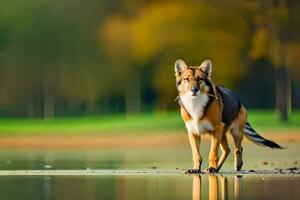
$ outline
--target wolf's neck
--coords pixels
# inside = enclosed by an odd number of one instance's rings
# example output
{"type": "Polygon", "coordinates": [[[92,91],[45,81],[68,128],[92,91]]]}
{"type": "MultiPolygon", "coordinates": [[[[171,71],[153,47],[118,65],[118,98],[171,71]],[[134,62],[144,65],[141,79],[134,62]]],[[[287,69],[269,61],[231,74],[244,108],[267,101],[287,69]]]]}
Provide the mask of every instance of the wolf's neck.
{"type": "Polygon", "coordinates": [[[194,98],[190,98],[192,97],[188,95],[184,95],[180,96],[181,103],[182,103],[184,107],[191,117],[193,121],[197,121],[201,119],[202,118],[205,111],[206,106],[209,100],[209,99],[208,95],[204,94],[200,94],[200,95],[194,98]]]}

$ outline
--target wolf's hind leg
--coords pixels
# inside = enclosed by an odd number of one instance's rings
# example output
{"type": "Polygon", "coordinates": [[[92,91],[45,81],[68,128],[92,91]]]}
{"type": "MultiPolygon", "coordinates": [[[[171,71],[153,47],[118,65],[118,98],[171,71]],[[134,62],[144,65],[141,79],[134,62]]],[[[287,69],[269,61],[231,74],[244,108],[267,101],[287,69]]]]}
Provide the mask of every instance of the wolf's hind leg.
{"type": "Polygon", "coordinates": [[[226,133],[224,132],[221,140],[221,144],[220,142],[221,146],[222,154],[220,159],[218,163],[217,170],[218,172],[219,170],[222,166],[228,155],[229,155],[230,151],[227,139],[226,133]]]}
{"type": "Polygon", "coordinates": [[[241,143],[243,138],[243,134],[242,130],[241,130],[237,127],[233,127],[231,130],[231,134],[232,134],[235,146],[234,153],[234,169],[235,171],[239,171],[242,167],[243,163],[242,157],[242,153],[243,149],[241,143]]]}
{"type": "Polygon", "coordinates": [[[239,171],[242,167],[243,163],[242,156],[242,150],[243,152],[242,143],[244,133],[243,131],[245,124],[247,120],[247,113],[246,109],[242,106],[240,110],[237,118],[233,124],[231,131],[230,131],[233,137],[235,146],[234,153],[234,170],[239,171]]]}

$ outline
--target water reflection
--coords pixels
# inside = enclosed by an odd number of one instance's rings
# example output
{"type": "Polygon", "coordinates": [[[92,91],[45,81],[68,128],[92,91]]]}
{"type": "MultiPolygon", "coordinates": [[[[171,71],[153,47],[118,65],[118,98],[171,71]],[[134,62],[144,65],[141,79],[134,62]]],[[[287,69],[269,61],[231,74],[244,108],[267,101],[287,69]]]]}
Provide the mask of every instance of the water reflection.
{"type": "MultiPolygon", "coordinates": [[[[227,177],[220,175],[208,175],[209,186],[208,191],[209,200],[218,200],[216,199],[228,200],[228,184],[227,177]]],[[[192,194],[192,199],[195,200],[201,200],[202,186],[202,179],[200,175],[194,175],[193,178],[193,184],[192,189],[193,187],[192,194]]],[[[242,176],[238,175],[234,176],[234,200],[238,200],[242,199],[242,176]]]]}
{"type": "Polygon", "coordinates": [[[50,176],[46,176],[44,177],[43,178],[43,199],[45,200],[49,200],[53,199],[52,196],[52,177],[50,176]]]}
{"type": "Polygon", "coordinates": [[[239,176],[235,176],[234,179],[234,196],[236,200],[242,199],[242,176],[238,175],[239,176]]]}
{"type": "Polygon", "coordinates": [[[242,177],[230,175],[223,176],[217,175],[188,176],[181,174],[162,174],[157,174],[103,175],[73,176],[0,176],[0,199],[18,200],[35,199],[39,199],[48,200],[52,199],[69,200],[79,200],[83,199],[88,200],[104,199],[121,200],[125,199],[138,200],[142,199],[146,200],[165,199],[163,200],[183,199],[204,200],[208,199],[212,200],[219,199],[237,199],[299,199],[300,193],[300,176],[296,175],[282,176],[258,176],[246,175],[242,177]]]}

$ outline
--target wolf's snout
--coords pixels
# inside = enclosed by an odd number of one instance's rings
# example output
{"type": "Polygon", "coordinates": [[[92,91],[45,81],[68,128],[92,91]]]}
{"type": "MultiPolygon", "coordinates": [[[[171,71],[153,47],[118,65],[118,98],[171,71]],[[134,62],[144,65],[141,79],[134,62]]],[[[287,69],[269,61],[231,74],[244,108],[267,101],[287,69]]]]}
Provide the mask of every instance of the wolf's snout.
{"type": "Polygon", "coordinates": [[[194,86],[194,87],[191,88],[191,90],[194,94],[198,92],[199,90],[199,88],[194,86]]]}

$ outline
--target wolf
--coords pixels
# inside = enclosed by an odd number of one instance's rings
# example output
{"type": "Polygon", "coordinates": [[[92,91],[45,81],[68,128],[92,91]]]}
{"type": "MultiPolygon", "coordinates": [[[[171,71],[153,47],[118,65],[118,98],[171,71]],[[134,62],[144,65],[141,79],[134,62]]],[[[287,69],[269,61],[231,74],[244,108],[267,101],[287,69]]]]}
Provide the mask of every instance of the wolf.
{"type": "Polygon", "coordinates": [[[282,147],[276,143],[266,139],[261,136],[255,131],[247,120],[247,112],[245,107],[238,98],[231,90],[224,87],[215,85],[211,79],[212,69],[212,62],[208,59],[202,62],[200,66],[188,66],[183,60],[179,59],[175,62],[175,68],[176,86],[178,93],[178,100],[180,107],[181,116],[185,124],[188,134],[190,145],[192,150],[193,168],[188,170],[187,173],[197,173],[201,172],[202,159],[199,148],[202,133],[208,133],[211,137],[211,146],[209,154],[209,165],[205,172],[210,173],[219,172],[230,151],[226,135],[226,132],[230,132],[233,138],[234,144],[234,170],[237,171],[241,170],[243,163],[242,155],[243,153],[242,141],[244,136],[256,144],[276,149],[281,149],[282,147]],[[220,145],[222,152],[220,159],[218,157],[218,151],[220,145]]]}

